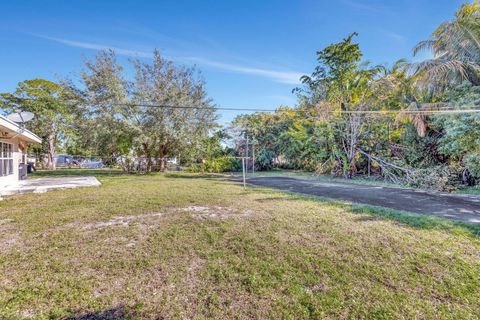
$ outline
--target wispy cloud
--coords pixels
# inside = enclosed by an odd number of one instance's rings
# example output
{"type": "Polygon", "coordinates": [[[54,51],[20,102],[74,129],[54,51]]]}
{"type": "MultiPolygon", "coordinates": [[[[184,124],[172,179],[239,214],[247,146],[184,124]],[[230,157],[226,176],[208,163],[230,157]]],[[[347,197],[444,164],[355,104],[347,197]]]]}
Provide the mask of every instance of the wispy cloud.
{"type": "Polygon", "coordinates": [[[150,52],[140,51],[121,48],[112,46],[97,44],[86,42],[71,40],[51,37],[43,36],[39,36],[39,37],[60,43],[68,46],[81,48],[95,50],[106,50],[110,49],[114,50],[117,54],[127,56],[146,58],[152,58],[153,54],[150,52]]]}
{"type": "MultiPolygon", "coordinates": [[[[276,82],[288,84],[300,84],[299,80],[303,73],[291,71],[284,71],[269,69],[252,67],[250,66],[227,63],[199,57],[185,57],[177,56],[175,57],[167,57],[170,59],[189,63],[193,63],[225,71],[258,76],[272,80],[276,82]]],[[[128,49],[101,44],[66,39],[43,36],[37,36],[39,37],[68,46],[93,50],[105,50],[110,49],[114,50],[117,54],[131,57],[152,58],[153,54],[150,52],[145,51],[128,49]]]]}
{"type": "Polygon", "coordinates": [[[186,59],[199,64],[215,68],[233,72],[246,74],[255,75],[271,79],[278,82],[289,84],[299,84],[301,80],[299,80],[303,73],[290,71],[281,71],[269,69],[257,68],[246,66],[226,63],[195,57],[190,57],[186,59]]]}

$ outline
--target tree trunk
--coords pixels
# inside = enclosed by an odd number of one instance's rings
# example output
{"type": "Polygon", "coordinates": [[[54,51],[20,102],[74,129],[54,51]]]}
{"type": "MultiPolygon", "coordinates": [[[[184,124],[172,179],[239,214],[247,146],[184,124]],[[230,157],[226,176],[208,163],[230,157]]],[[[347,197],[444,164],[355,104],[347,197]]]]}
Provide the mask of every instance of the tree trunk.
{"type": "Polygon", "coordinates": [[[160,160],[160,167],[159,171],[161,172],[165,172],[165,157],[161,157],[160,160]]]}
{"type": "Polygon", "coordinates": [[[161,145],[159,149],[159,159],[160,163],[159,170],[161,172],[165,172],[166,163],[166,147],[165,145],[161,145]]]}
{"type": "Polygon", "coordinates": [[[356,172],[356,163],[355,158],[358,141],[359,137],[359,133],[360,123],[361,119],[359,115],[355,114],[350,117],[349,126],[349,133],[350,135],[347,147],[348,149],[347,157],[348,165],[348,178],[351,179],[356,172]]]}
{"type": "Polygon", "coordinates": [[[147,173],[151,173],[153,164],[152,161],[151,153],[149,147],[147,143],[145,143],[143,144],[144,152],[145,156],[147,160],[146,169],[146,171],[147,173]]]}
{"type": "Polygon", "coordinates": [[[372,158],[368,157],[368,177],[372,176],[371,175],[371,159],[372,158]]]}
{"type": "Polygon", "coordinates": [[[152,169],[152,161],[151,157],[147,157],[147,162],[146,171],[147,173],[151,173],[152,169]]]}
{"type": "Polygon", "coordinates": [[[56,169],[55,152],[56,137],[55,134],[49,134],[47,140],[48,138],[48,153],[47,168],[50,170],[54,170],[56,169]]]}

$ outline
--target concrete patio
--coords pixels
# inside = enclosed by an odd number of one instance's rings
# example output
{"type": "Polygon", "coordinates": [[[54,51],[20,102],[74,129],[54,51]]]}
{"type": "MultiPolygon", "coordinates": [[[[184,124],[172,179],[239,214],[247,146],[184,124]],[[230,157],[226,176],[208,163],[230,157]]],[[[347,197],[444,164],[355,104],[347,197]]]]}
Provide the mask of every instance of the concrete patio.
{"type": "Polygon", "coordinates": [[[51,190],[58,189],[65,189],[82,187],[93,186],[100,186],[101,184],[95,177],[91,176],[87,176],[83,177],[65,177],[43,178],[35,178],[21,181],[16,185],[9,186],[0,189],[0,196],[29,193],[43,193],[51,190]]]}

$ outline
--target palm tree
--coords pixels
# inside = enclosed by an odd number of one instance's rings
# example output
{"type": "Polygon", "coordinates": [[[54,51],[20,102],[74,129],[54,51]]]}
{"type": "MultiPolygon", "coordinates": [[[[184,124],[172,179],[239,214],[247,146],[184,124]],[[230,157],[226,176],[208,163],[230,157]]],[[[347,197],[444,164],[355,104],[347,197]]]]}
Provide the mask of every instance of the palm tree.
{"type": "Polygon", "coordinates": [[[480,84],[480,5],[478,0],[476,0],[472,3],[463,5],[458,9],[454,20],[442,23],[433,33],[430,39],[420,42],[414,49],[414,56],[422,51],[427,50],[433,52],[433,58],[417,63],[411,65],[418,79],[423,81],[428,80],[432,83],[440,84],[445,84],[467,80],[476,85],[480,84]]]}

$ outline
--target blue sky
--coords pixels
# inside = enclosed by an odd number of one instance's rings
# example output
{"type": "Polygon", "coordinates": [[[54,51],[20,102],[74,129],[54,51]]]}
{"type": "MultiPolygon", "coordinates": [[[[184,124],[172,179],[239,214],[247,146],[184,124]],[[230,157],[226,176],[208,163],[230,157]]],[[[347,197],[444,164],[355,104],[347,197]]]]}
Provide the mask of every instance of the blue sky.
{"type": "MultiPolygon", "coordinates": [[[[13,91],[19,81],[39,77],[55,80],[60,76],[77,78],[82,65],[82,57],[92,57],[97,49],[115,48],[123,63],[132,55],[147,60],[154,48],[158,48],[162,54],[180,63],[197,66],[205,78],[209,94],[219,106],[273,109],[280,105],[295,105],[295,98],[290,91],[298,85],[299,75],[312,72],[315,65],[315,52],[355,31],[359,33],[358,40],[364,53],[364,58],[376,64],[391,64],[400,57],[412,59],[411,50],[417,42],[428,37],[438,24],[453,17],[455,10],[465,1],[459,0],[347,0],[287,1],[281,0],[181,1],[123,1],[97,0],[44,1],[25,0],[21,1],[2,1],[0,9],[3,14],[0,19],[0,62],[0,92],[13,91]]],[[[239,112],[221,112],[222,123],[230,120],[239,112]]]]}

